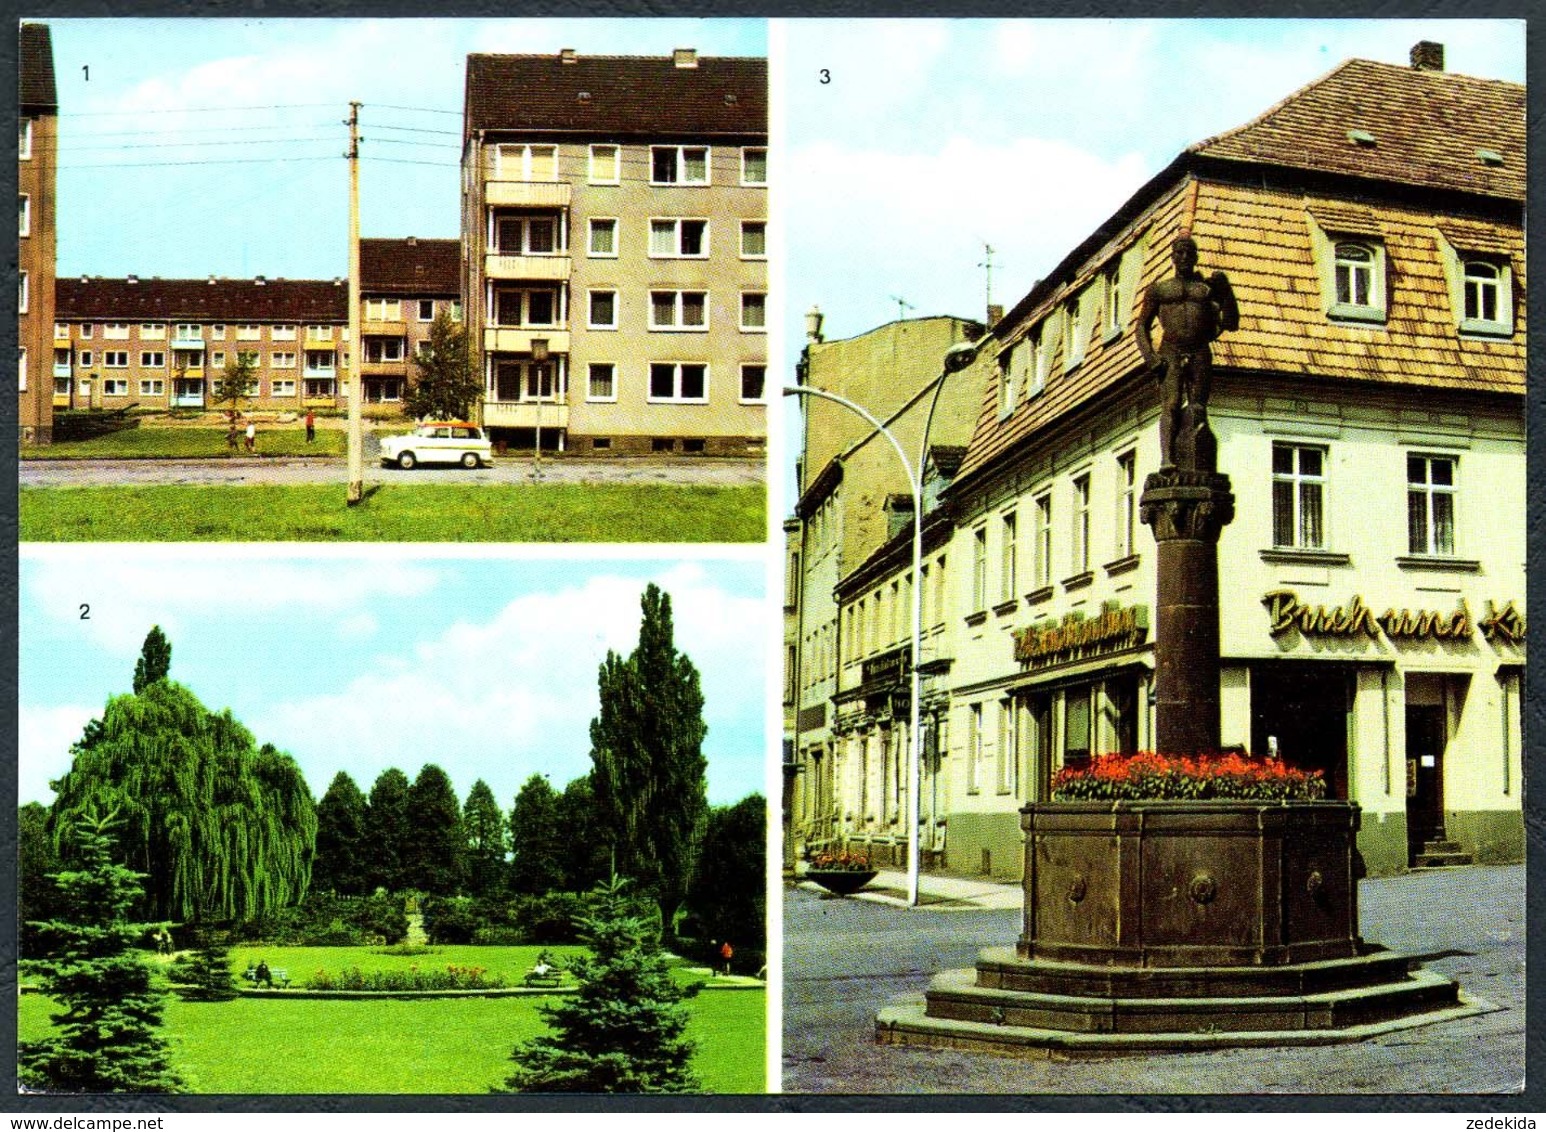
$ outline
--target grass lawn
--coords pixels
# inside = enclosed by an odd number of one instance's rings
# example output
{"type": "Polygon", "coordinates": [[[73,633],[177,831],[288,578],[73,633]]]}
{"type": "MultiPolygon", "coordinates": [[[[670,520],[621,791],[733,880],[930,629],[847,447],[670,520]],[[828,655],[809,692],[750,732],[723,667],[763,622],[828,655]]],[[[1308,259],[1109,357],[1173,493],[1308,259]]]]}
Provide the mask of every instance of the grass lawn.
{"type": "MultiPolygon", "coordinates": [[[[299,986],[313,973],[322,970],[335,975],[349,967],[357,967],[364,971],[407,970],[414,967],[424,970],[441,970],[449,965],[483,967],[493,976],[501,976],[509,986],[519,986],[523,977],[535,964],[540,953],[546,949],[561,964],[566,964],[571,956],[584,953],[584,948],[577,945],[523,946],[435,945],[426,951],[413,954],[395,953],[387,949],[355,946],[321,947],[286,947],[241,944],[231,948],[230,956],[233,972],[240,972],[264,959],[270,967],[287,970],[294,986],[299,986]]],[[[155,959],[165,967],[170,961],[155,959]]]]}
{"type": "MultiPolygon", "coordinates": [[[[61,442],[46,446],[20,448],[22,459],[124,459],[147,458],[198,458],[229,455],[226,428],[142,428],[123,430],[83,441],[61,442]]],[[[259,456],[341,456],[345,454],[346,435],[342,430],[320,429],[313,443],[306,443],[303,424],[265,428],[259,426],[254,453],[259,456]]]]}
{"type": "Polygon", "coordinates": [[[21,541],[348,541],[449,542],[761,542],[765,537],[766,492],[762,486],[700,487],[643,484],[427,485],[384,484],[370,490],[360,506],[346,508],[342,484],[25,488],[18,494],[21,541]]]}

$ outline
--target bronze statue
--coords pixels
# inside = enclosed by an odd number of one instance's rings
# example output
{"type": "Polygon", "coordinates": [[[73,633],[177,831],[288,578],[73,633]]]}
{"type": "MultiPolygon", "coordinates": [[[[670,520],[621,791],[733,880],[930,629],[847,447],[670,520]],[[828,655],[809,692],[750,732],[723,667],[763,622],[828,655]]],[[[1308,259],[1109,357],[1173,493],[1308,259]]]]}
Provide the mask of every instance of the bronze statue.
{"type": "Polygon", "coordinates": [[[1239,328],[1238,306],[1226,275],[1218,270],[1205,280],[1197,271],[1197,244],[1185,229],[1174,241],[1172,252],[1175,275],[1150,286],[1145,293],[1136,324],[1137,343],[1149,370],[1161,386],[1160,434],[1162,467],[1209,472],[1216,470],[1216,447],[1207,424],[1206,409],[1211,387],[1211,342],[1225,332],[1239,328]],[[1151,325],[1158,317],[1164,336],[1157,350],[1151,338],[1151,325]]]}

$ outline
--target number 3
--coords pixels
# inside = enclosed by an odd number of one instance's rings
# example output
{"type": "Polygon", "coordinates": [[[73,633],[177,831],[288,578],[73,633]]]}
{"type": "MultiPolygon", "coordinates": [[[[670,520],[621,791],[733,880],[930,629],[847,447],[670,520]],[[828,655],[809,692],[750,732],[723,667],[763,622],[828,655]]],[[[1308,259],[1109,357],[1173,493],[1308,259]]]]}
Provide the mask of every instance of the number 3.
{"type": "Polygon", "coordinates": [[[820,77],[819,82],[824,85],[831,83],[831,75],[829,69],[821,69],[819,72],[820,77]]]}

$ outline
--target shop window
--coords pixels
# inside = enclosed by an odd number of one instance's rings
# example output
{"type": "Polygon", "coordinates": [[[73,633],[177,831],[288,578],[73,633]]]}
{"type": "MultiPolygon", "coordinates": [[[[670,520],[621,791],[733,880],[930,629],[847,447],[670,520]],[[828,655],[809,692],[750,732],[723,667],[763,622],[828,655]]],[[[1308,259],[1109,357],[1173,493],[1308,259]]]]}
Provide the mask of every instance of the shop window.
{"type": "Polygon", "coordinates": [[[1408,495],[1409,553],[1416,555],[1451,556],[1455,554],[1455,515],[1456,461],[1453,457],[1431,456],[1408,456],[1408,495]]]}
{"type": "Polygon", "coordinates": [[[1087,764],[1091,757],[1091,713],[1090,688],[1069,689],[1065,696],[1063,760],[1064,766],[1081,766],[1087,764]]]}
{"type": "Polygon", "coordinates": [[[1325,450],[1319,447],[1288,444],[1273,444],[1273,539],[1275,547],[1319,550],[1325,546],[1323,516],[1325,485],[1325,450]]]}

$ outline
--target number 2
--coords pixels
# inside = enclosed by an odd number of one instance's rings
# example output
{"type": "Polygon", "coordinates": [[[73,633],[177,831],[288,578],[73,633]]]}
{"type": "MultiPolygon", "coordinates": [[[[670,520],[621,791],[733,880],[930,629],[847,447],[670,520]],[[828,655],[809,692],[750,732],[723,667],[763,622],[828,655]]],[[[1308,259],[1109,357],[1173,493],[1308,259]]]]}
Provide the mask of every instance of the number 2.
{"type": "Polygon", "coordinates": [[[90,608],[88,603],[83,603],[79,606],[80,614],[79,619],[88,621],[90,608]]]}

